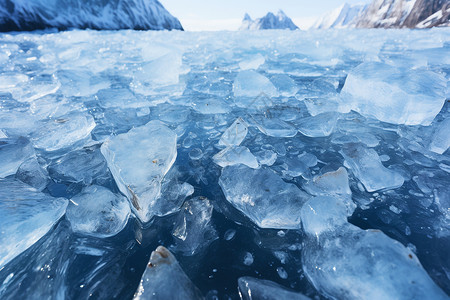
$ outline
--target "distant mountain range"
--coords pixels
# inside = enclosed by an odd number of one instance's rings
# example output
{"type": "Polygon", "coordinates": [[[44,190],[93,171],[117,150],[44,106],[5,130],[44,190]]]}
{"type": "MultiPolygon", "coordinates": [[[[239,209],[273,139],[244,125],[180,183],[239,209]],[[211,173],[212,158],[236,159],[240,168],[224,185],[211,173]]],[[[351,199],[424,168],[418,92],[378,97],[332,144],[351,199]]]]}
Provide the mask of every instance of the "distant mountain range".
{"type": "Polygon", "coordinates": [[[271,12],[267,13],[264,17],[253,20],[251,18],[248,14],[245,14],[244,18],[240,27],[239,30],[254,30],[277,29],[288,29],[292,30],[299,29],[287,15],[280,9],[279,12],[275,15],[271,12]]]}
{"type": "Polygon", "coordinates": [[[351,5],[345,4],[338,8],[328,13],[318,20],[312,27],[316,29],[341,28],[427,28],[439,26],[450,26],[450,0],[374,0],[369,4],[351,5]]]}

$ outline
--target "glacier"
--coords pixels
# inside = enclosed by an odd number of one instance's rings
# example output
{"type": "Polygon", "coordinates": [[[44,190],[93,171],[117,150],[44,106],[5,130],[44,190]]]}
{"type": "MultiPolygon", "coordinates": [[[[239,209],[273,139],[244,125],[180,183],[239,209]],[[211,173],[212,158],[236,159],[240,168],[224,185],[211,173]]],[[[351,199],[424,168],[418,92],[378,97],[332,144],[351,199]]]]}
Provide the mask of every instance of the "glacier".
{"type": "Polygon", "coordinates": [[[446,28],[419,30],[344,29],[339,30],[271,30],[220,32],[144,31],[105,31],[83,30],[0,33],[0,299],[144,299],[148,298],[217,299],[365,299],[369,298],[428,299],[447,299],[450,292],[448,248],[450,234],[449,69],[450,30],[446,28]]]}

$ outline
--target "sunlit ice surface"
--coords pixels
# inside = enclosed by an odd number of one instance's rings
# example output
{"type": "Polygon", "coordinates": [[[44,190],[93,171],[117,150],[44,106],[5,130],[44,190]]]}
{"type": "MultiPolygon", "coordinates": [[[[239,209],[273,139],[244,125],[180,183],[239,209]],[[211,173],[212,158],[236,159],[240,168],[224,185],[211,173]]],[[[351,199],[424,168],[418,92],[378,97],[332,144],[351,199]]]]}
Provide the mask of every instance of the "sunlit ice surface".
{"type": "Polygon", "coordinates": [[[335,298],[340,299],[445,299],[450,291],[448,254],[450,233],[450,113],[448,84],[450,75],[450,29],[423,30],[384,30],[209,32],[80,31],[0,34],[0,284],[0,298],[126,299],[156,295],[166,299],[169,291],[187,298],[221,299],[269,295],[275,299],[335,298]]]}

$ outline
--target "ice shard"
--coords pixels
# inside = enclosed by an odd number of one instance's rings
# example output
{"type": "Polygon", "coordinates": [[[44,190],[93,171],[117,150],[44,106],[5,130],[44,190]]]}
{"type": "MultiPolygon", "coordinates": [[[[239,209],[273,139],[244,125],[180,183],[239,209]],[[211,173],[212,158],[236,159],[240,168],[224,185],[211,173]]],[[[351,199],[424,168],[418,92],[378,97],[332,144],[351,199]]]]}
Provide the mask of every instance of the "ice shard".
{"type": "Polygon", "coordinates": [[[121,192],[126,195],[132,206],[133,211],[142,222],[148,222],[154,215],[153,207],[160,194],[162,180],[175,161],[177,156],[177,137],[176,133],[158,121],[152,121],[143,126],[132,129],[126,133],[118,135],[105,142],[102,146],[101,151],[105,158],[109,168],[121,192]]]}
{"type": "Polygon", "coordinates": [[[142,276],[140,284],[134,296],[133,300],[143,300],[148,299],[163,300],[168,299],[193,300],[204,299],[202,294],[185,273],[172,253],[163,246],[159,246],[156,250],[152,252],[146,270],[142,276]]]}
{"type": "Polygon", "coordinates": [[[219,179],[219,183],[227,200],[257,225],[262,228],[291,229],[298,229],[301,227],[300,220],[300,210],[303,204],[308,200],[309,196],[293,184],[284,182],[280,177],[271,170],[263,167],[255,170],[243,165],[236,165],[224,168],[219,179]]]}
{"type": "Polygon", "coordinates": [[[112,236],[120,232],[125,226],[129,216],[130,210],[128,202],[124,196],[120,195],[114,194],[109,190],[104,187],[95,185],[84,188],[82,192],[71,198],[65,215],[70,222],[73,231],[80,233],[102,238],[112,236]]]}
{"type": "Polygon", "coordinates": [[[367,191],[372,192],[379,190],[392,189],[397,188],[402,186],[404,182],[402,175],[392,170],[390,170],[384,167],[376,151],[359,144],[348,144],[344,146],[340,152],[357,178],[362,182],[367,191]]]}
{"type": "Polygon", "coordinates": [[[303,269],[308,278],[317,289],[330,298],[344,299],[448,299],[446,295],[433,281],[428,275],[413,252],[398,242],[390,238],[378,230],[363,230],[347,222],[347,216],[351,211],[340,198],[320,196],[312,199],[305,204],[302,210],[302,219],[303,229],[308,236],[302,252],[303,269]]]}
{"type": "Polygon", "coordinates": [[[268,280],[258,279],[251,277],[242,277],[238,279],[238,284],[240,295],[242,300],[302,300],[306,300],[311,299],[301,294],[286,288],[274,282],[268,280]]]}
{"type": "Polygon", "coordinates": [[[31,246],[46,234],[58,221],[64,215],[69,200],[62,198],[54,198],[38,191],[30,186],[14,179],[0,179],[0,268],[1,269],[10,261],[31,246]]]}
{"type": "Polygon", "coordinates": [[[395,124],[416,125],[429,125],[442,108],[446,98],[446,80],[442,75],[428,70],[397,68],[393,66],[377,62],[367,62],[360,65],[350,72],[341,93],[347,102],[351,102],[352,109],[364,115],[374,117],[381,121],[395,124]]]}

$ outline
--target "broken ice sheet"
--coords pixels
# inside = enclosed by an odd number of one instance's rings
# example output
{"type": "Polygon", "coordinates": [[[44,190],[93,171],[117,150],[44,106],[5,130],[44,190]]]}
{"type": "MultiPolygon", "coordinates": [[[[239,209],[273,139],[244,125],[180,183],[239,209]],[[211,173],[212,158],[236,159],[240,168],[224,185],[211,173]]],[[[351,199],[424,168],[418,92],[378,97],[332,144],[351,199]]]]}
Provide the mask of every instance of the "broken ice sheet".
{"type": "Polygon", "coordinates": [[[26,138],[20,137],[16,139],[12,138],[6,138],[0,139],[0,178],[15,174],[19,168],[22,163],[31,158],[35,157],[35,152],[29,141],[26,138]]]}
{"type": "Polygon", "coordinates": [[[0,226],[1,230],[0,237],[0,269],[15,257],[39,240],[43,236],[52,228],[64,214],[68,203],[67,199],[61,198],[54,198],[40,192],[28,185],[13,179],[0,179],[0,226]]]}
{"type": "Polygon", "coordinates": [[[121,192],[126,195],[132,206],[133,211],[142,222],[147,222],[154,216],[153,207],[157,199],[160,195],[162,180],[175,161],[177,156],[177,137],[176,133],[158,121],[152,121],[143,126],[132,129],[126,133],[118,135],[105,142],[101,147],[101,151],[105,158],[109,168],[121,192]]]}
{"type": "Polygon", "coordinates": [[[133,298],[135,300],[154,299],[158,300],[173,299],[175,295],[177,299],[196,300],[204,298],[200,291],[191,281],[185,273],[172,253],[163,246],[159,246],[156,250],[151,253],[150,259],[143,275],[142,276],[140,284],[133,298]]]}
{"type": "Polygon", "coordinates": [[[450,146],[450,118],[446,118],[441,122],[437,124],[434,132],[431,138],[431,141],[428,148],[432,151],[439,154],[443,154],[450,146]]]}
{"type": "Polygon", "coordinates": [[[230,166],[231,165],[242,164],[254,169],[259,167],[258,161],[254,155],[250,151],[247,147],[241,146],[231,146],[233,147],[228,147],[213,156],[213,159],[215,163],[222,167],[230,166]]]}
{"type": "Polygon", "coordinates": [[[261,65],[265,63],[265,58],[260,54],[258,53],[247,59],[245,59],[238,63],[241,70],[245,70],[258,69],[261,65]]]}
{"type": "Polygon", "coordinates": [[[302,250],[303,269],[308,278],[317,289],[330,298],[344,299],[448,299],[445,294],[431,279],[421,265],[415,254],[398,242],[390,238],[380,231],[376,230],[363,230],[347,222],[347,217],[351,211],[340,198],[319,196],[313,198],[305,204],[302,210],[302,222],[304,230],[307,235],[306,243],[302,250]]]}
{"type": "Polygon", "coordinates": [[[281,96],[286,97],[293,97],[297,93],[299,89],[297,85],[293,79],[289,76],[285,74],[275,74],[270,76],[270,80],[275,86],[279,92],[281,96]]]}
{"type": "Polygon", "coordinates": [[[251,70],[246,70],[238,73],[233,84],[233,92],[235,97],[256,97],[263,94],[269,97],[273,97],[278,96],[278,91],[269,79],[255,71],[251,70]]]}
{"type": "Polygon", "coordinates": [[[277,159],[277,155],[274,151],[270,150],[262,150],[257,152],[256,151],[255,155],[261,165],[265,165],[270,166],[274,164],[277,159]]]}
{"type": "Polygon", "coordinates": [[[20,84],[10,91],[15,99],[21,102],[30,102],[40,98],[47,95],[55,93],[59,88],[61,84],[55,75],[49,74],[42,74],[37,76],[31,77],[29,81],[25,81],[20,84]]]}
{"type": "Polygon", "coordinates": [[[309,195],[303,192],[293,184],[284,182],[280,177],[271,170],[264,167],[255,170],[243,165],[237,165],[224,168],[218,182],[227,200],[257,225],[262,228],[291,229],[297,229],[301,228],[300,219],[300,210],[304,202],[309,199],[309,195]]]}
{"type": "Polygon", "coordinates": [[[275,137],[294,137],[297,133],[296,128],[292,125],[280,119],[258,115],[252,116],[252,118],[256,124],[259,130],[264,134],[268,136],[275,137]]]}
{"type": "Polygon", "coordinates": [[[338,113],[330,112],[325,112],[327,113],[322,113],[315,116],[307,117],[302,119],[298,122],[297,127],[298,131],[302,134],[309,137],[325,137],[330,135],[333,131],[336,125],[339,115],[338,113]]]}
{"type": "Polygon", "coordinates": [[[48,170],[53,180],[57,182],[62,182],[81,183],[84,185],[90,185],[95,181],[98,185],[99,181],[104,181],[110,177],[104,156],[101,153],[99,149],[99,144],[92,147],[87,147],[83,149],[70,152],[58,159],[50,163],[48,170]]]}
{"type": "Polygon", "coordinates": [[[183,203],[186,198],[190,196],[194,193],[194,188],[191,184],[184,182],[179,182],[178,179],[179,173],[176,168],[171,168],[162,181],[160,197],[156,200],[153,206],[153,211],[156,216],[162,217],[176,212],[180,210],[183,203]]]}
{"type": "Polygon", "coordinates": [[[239,117],[232,123],[230,127],[225,130],[220,139],[218,144],[221,146],[227,146],[225,147],[234,146],[239,146],[241,143],[245,138],[248,132],[248,126],[246,122],[241,118],[239,117]]]}
{"type": "Polygon", "coordinates": [[[402,186],[404,182],[404,179],[401,174],[397,173],[396,171],[390,170],[384,167],[376,151],[359,144],[345,144],[340,152],[356,177],[362,182],[367,191],[372,192],[379,190],[395,189],[402,186]]]}
{"type": "Polygon", "coordinates": [[[139,98],[132,93],[129,89],[121,88],[111,89],[103,89],[98,91],[95,97],[97,101],[98,105],[104,108],[111,108],[118,107],[123,109],[128,108],[139,108],[151,106],[149,102],[139,98]]]}
{"type": "Polygon", "coordinates": [[[31,135],[30,139],[35,147],[42,150],[50,152],[71,147],[91,137],[91,132],[96,125],[92,116],[85,113],[78,113],[78,112],[62,116],[57,119],[52,119],[45,121],[41,121],[38,127],[31,135]]]}
{"type": "Polygon", "coordinates": [[[175,246],[173,247],[174,251],[182,253],[187,256],[194,255],[209,246],[209,244],[218,238],[217,232],[212,223],[211,219],[213,211],[213,206],[207,198],[203,197],[196,197],[185,202],[181,208],[181,212],[175,222],[175,225],[172,233],[175,238],[175,246]]]}
{"type": "Polygon", "coordinates": [[[303,186],[307,192],[313,195],[351,195],[351,191],[349,185],[348,174],[346,168],[341,167],[335,171],[328,172],[319,176],[314,177],[314,179],[308,182],[303,186]]]}
{"type": "Polygon", "coordinates": [[[49,182],[49,175],[46,169],[41,166],[38,161],[38,157],[32,157],[27,160],[21,164],[16,173],[16,178],[25,183],[35,188],[40,191],[44,190],[49,182]]]}
{"type": "Polygon", "coordinates": [[[446,98],[445,94],[446,90],[446,80],[442,75],[425,69],[404,69],[377,62],[367,62],[360,65],[350,72],[341,93],[346,102],[350,102],[352,109],[364,115],[374,117],[381,121],[395,124],[416,125],[429,125],[440,111],[444,104],[446,98]]]}
{"type": "Polygon", "coordinates": [[[114,194],[107,188],[100,186],[93,185],[85,188],[78,194],[71,199],[65,215],[70,222],[73,231],[83,234],[91,235],[97,237],[107,237],[112,236],[118,233],[125,227],[130,211],[129,204],[125,197],[119,194],[114,194]]]}

